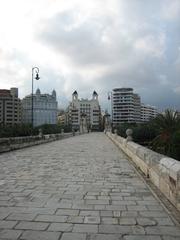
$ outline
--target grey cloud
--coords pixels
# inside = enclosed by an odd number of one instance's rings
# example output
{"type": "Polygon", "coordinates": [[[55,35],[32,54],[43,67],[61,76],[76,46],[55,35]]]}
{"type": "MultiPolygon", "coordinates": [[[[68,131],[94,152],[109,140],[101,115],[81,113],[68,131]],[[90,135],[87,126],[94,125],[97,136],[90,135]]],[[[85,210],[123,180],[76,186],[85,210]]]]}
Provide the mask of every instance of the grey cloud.
{"type": "MultiPolygon", "coordinates": [[[[71,88],[79,88],[84,93],[88,92],[87,87],[90,89],[97,89],[102,95],[101,99],[105,101],[106,96],[108,91],[115,87],[133,87],[142,97],[144,102],[159,106],[159,107],[172,106],[179,108],[180,96],[177,91],[175,94],[174,88],[180,87],[178,70],[177,65],[179,56],[180,36],[180,21],[176,18],[173,22],[165,19],[162,12],[164,5],[164,1],[160,0],[144,1],[133,0],[135,1],[126,0],[121,2],[120,6],[123,13],[123,23],[119,23],[122,16],[116,17],[112,16],[90,17],[83,22],[77,24],[76,13],[71,10],[67,12],[58,14],[48,21],[37,36],[39,40],[59,53],[68,57],[73,65],[78,67],[77,77],[73,77],[74,72],[64,81],[70,81],[72,85],[71,88]],[[88,68],[98,72],[98,66],[104,67],[105,70],[100,77],[96,77],[88,84],[81,80],[81,69],[88,68]],[[160,54],[155,54],[157,50],[160,54]],[[164,81],[161,76],[165,76],[164,81]],[[136,49],[137,42],[139,45],[136,49]]],[[[168,5],[170,1],[165,0],[168,5]]]]}
{"type": "Polygon", "coordinates": [[[116,39],[112,39],[111,35],[115,35],[113,31],[113,18],[95,18],[87,20],[79,25],[74,27],[73,24],[76,18],[72,16],[72,11],[67,13],[62,13],[58,14],[52,19],[47,23],[46,27],[40,35],[41,40],[50,45],[61,53],[66,55],[76,64],[107,64],[112,63],[118,60],[118,55],[120,56],[127,55],[131,48],[130,43],[119,31],[116,36],[116,39]],[[106,37],[110,38],[109,39],[110,43],[106,42],[106,37]],[[117,39],[119,43],[117,44],[117,39]]]}

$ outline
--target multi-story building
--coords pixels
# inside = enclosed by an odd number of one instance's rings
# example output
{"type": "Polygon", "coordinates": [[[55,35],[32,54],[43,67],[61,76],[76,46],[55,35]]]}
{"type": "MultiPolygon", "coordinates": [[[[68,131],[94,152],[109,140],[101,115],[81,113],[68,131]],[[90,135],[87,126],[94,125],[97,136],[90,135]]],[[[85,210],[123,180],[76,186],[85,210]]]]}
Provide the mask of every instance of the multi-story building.
{"type": "Polygon", "coordinates": [[[134,99],[134,120],[136,123],[140,123],[141,121],[141,100],[139,95],[134,93],[133,95],[134,99]]]}
{"type": "Polygon", "coordinates": [[[3,125],[12,125],[21,123],[21,101],[18,97],[18,88],[11,88],[10,90],[4,89],[0,89],[0,124],[3,125]]]}
{"type": "Polygon", "coordinates": [[[149,105],[141,104],[141,122],[145,122],[149,121],[157,116],[158,112],[156,107],[149,105]]]}
{"type": "MultiPolygon", "coordinates": [[[[40,90],[38,88],[36,92],[33,96],[33,126],[39,126],[45,124],[57,124],[57,109],[58,105],[56,99],[56,94],[55,90],[53,90],[51,95],[49,94],[41,94],[40,90]]],[[[29,95],[22,99],[22,119],[24,123],[32,123],[32,95],[29,95]]]]}
{"type": "Polygon", "coordinates": [[[140,115],[141,111],[140,96],[137,94],[133,93],[133,89],[131,88],[114,88],[112,94],[112,120],[113,126],[115,126],[121,123],[127,122],[129,123],[136,122],[140,122],[140,115]]]}
{"type": "Polygon", "coordinates": [[[80,99],[79,100],[77,91],[75,91],[72,95],[72,101],[69,106],[67,112],[68,110],[68,120],[69,124],[71,124],[73,129],[79,130],[82,121],[82,117],[86,119],[87,128],[90,129],[94,130],[98,130],[100,129],[101,121],[101,112],[99,103],[98,99],[98,95],[94,90],[91,100],[85,99],[80,99]]]}
{"type": "Polygon", "coordinates": [[[66,114],[64,110],[59,110],[58,115],[58,124],[64,126],[62,125],[66,125],[66,114]]]}

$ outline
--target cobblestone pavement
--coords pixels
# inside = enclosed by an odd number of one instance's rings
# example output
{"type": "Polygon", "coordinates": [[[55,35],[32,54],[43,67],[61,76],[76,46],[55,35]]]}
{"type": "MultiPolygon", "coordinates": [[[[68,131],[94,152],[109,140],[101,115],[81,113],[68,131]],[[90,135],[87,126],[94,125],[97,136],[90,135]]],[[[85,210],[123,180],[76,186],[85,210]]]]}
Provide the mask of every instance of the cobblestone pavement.
{"type": "Polygon", "coordinates": [[[4,239],[45,240],[175,240],[180,239],[180,229],[171,219],[161,205],[153,196],[149,189],[136,172],[124,154],[118,150],[116,146],[102,133],[92,133],[33,147],[2,154],[0,156],[0,240],[4,239]]]}

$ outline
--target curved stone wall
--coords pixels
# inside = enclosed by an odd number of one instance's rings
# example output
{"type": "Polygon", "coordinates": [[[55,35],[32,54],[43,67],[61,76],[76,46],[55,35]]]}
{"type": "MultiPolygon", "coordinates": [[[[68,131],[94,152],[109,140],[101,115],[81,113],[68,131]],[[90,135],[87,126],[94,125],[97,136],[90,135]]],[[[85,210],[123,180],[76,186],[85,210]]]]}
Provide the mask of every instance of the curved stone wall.
{"type": "Polygon", "coordinates": [[[127,140],[115,134],[108,132],[106,134],[118,147],[124,151],[141,170],[152,182],[169,200],[179,211],[180,209],[180,162],[172,158],[162,155],[144,147],[131,141],[128,142],[127,140]]]}

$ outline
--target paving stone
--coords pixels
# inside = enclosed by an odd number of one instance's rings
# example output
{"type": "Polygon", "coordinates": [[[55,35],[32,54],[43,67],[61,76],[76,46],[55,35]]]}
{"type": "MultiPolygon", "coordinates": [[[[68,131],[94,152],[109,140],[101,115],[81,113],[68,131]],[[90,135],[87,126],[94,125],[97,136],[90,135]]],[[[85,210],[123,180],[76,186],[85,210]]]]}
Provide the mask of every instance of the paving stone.
{"type": "Polygon", "coordinates": [[[113,212],[111,211],[102,211],[104,210],[100,211],[100,216],[103,217],[112,217],[113,216],[113,212]]]}
{"type": "Polygon", "coordinates": [[[152,226],[157,224],[157,222],[156,221],[149,218],[136,218],[138,224],[142,226],[152,226]]]}
{"type": "Polygon", "coordinates": [[[106,209],[106,205],[94,205],[94,210],[105,210],[106,209]]]}
{"type": "Polygon", "coordinates": [[[113,212],[113,210],[117,211],[122,210],[127,210],[126,206],[124,205],[106,205],[106,210],[112,210],[113,212]]]}
{"type": "Polygon", "coordinates": [[[136,225],[136,220],[133,218],[129,218],[121,217],[119,220],[119,224],[122,225],[136,225]]]}
{"type": "Polygon", "coordinates": [[[1,220],[0,223],[0,229],[10,229],[14,227],[17,223],[17,221],[7,221],[1,220]]]}
{"type": "Polygon", "coordinates": [[[168,218],[154,218],[154,219],[157,223],[158,225],[165,226],[174,226],[175,225],[171,219],[167,217],[168,218]]]}
{"type": "Polygon", "coordinates": [[[116,217],[120,217],[121,215],[121,211],[113,211],[113,216],[116,217]]]}
{"type": "Polygon", "coordinates": [[[101,219],[101,223],[104,224],[111,224],[109,225],[114,224],[118,224],[118,218],[106,217],[102,217],[101,219]]]}
{"type": "Polygon", "coordinates": [[[121,235],[117,234],[90,234],[90,236],[89,240],[122,240],[122,239],[121,235]]]}
{"type": "Polygon", "coordinates": [[[121,214],[122,217],[134,217],[138,216],[138,212],[136,211],[122,211],[121,214]]]}
{"type": "Polygon", "coordinates": [[[9,212],[5,213],[7,212],[0,212],[0,220],[2,220],[6,218],[9,214],[9,212]]]}
{"type": "Polygon", "coordinates": [[[142,234],[143,236],[145,234],[145,230],[142,226],[136,225],[132,226],[131,225],[132,232],[135,236],[136,233],[138,235],[142,234]]]}
{"type": "Polygon", "coordinates": [[[27,240],[59,240],[59,238],[61,234],[62,233],[55,232],[39,231],[24,231],[20,239],[27,240]]]}
{"type": "Polygon", "coordinates": [[[144,217],[158,217],[156,218],[168,217],[168,214],[164,211],[159,211],[161,212],[157,211],[141,211],[139,214],[144,217]]]}
{"type": "Polygon", "coordinates": [[[140,205],[133,206],[129,205],[128,204],[127,209],[130,211],[143,211],[148,210],[146,206],[140,205]]]}
{"type": "Polygon", "coordinates": [[[68,216],[67,222],[70,223],[83,223],[84,221],[84,217],[82,216],[68,216]]]}
{"type": "Polygon", "coordinates": [[[169,226],[155,226],[151,227],[146,227],[145,229],[147,234],[154,235],[165,235],[177,237],[177,235],[180,239],[180,229],[179,227],[169,226]]]}
{"type": "Polygon", "coordinates": [[[147,209],[152,211],[156,210],[161,211],[163,210],[163,207],[160,205],[146,205],[147,209]]]}
{"type": "Polygon", "coordinates": [[[90,216],[92,217],[86,216],[84,219],[84,223],[89,224],[99,224],[100,222],[100,217],[94,217],[90,216]]]}
{"type": "Polygon", "coordinates": [[[73,228],[73,232],[89,233],[97,233],[98,231],[98,225],[90,224],[75,224],[73,228]]]}
{"type": "Polygon", "coordinates": [[[67,223],[51,223],[48,229],[48,231],[56,231],[67,232],[71,232],[73,227],[73,224],[67,223]]]}
{"type": "Polygon", "coordinates": [[[78,215],[83,216],[99,216],[100,215],[99,211],[80,211],[80,214],[78,215]]]}
{"type": "Polygon", "coordinates": [[[33,222],[23,221],[19,223],[14,227],[17,229],[32,230],[43,230],[47,229],[47,228],[49,224],[50,223],[38,222],[33,222]]]}
{"type": "Polygon", "coordinates": [[[86,200],[86,204],[92,204],[95,205],[93,204],[100,205],[104,205],[109,204],[109,200],[86,200]]]}
{"type": "Polygon", "coordinates": [[[132,231],[130,226],[126,226],[110,225],[99,225],[99,233],[103,233],[110,234],[108,233],[123,234],[128,234],[132,233],[132,231]]]}
{"type": "Polygon", "coordinates": [[[86,240],[86,234],[80,233],[63,233],[62,238],[61,236],[61,240],[86,240]]]}
{"type": "Polygon", "coordinates": [[[56,215],[69,216],[77,216],[79,214],[79,210],[67,209],[59,209],[56,213],[56,215]]]}
{"type": "Polygon", "coordinates": [[[96,200],[98,198],[96,196],[92,196],[88,195],[89,196],[85,196],[84,199],[89,200],[96,200]]]}
{"type": "Polygon", "coordinates": [[[139,239],[151,240],[153,235],[155,240],[159,240],[161,234],[161,240],[177,240],[179,237],[179,227],[171,219],[166,211],[158,202],[149,189],[136,172],[134,168],[129,161],[127,156],[121,151],[102,133],[91,133],[61,140],[46,144],[2,154],[0,154],[0,169],[4,169],[1,173],[0,188],[0,219],[1,221],[0,240],[3,233],[6,239],[43,239],[54,240],[63,238],[77,240],[75,239],[97,240],[106,239],[111,240],[120,238],[139,239]],[[22,228],[24,231],[17,230],[22,228]],[[6,227],[14,229],[5,229],[6,227]]]}
{"type": "Polygon", "coordinates": [[[159,236],[149,236],[135,235],[128,235],[130,236],[125,236],[124,235],[123,240],[161,240],[161,237],[159,236]]]}
{"type": "Polygon", "coordinates": [[[113,199],[112,204],[113,205],[136,205],[136,202],[134,201],[114,201],[113,199]]]}
{"type": "Polygon", "coordinates": [[[0,230],[0,236],[2,239],[6,239],[17,240],[21,234],[23,232],[19,230],[15,230],[3,229],[5,230],[0,230]]]}
{"type": "Polygon", "coordinates": [[[51,215],[38,215],[35,219],[35,221],[46,222],[66,222],[68,218],[68,216],[51,215]]]}
{"type": "Polygon", "coordinates": [[[165,240],[179,240],[179,237],[166,236],[162,236],[162,239],[165,240]]]}
{"type": "Polygon", "coordinates": [[[20,220],[31,221],[35,218],[37,214],[35,213],[30,213],[32,214],[28,213],[23,214],[25,213],[13,213],[11,214],[6,218],[9,220],[20,220]]]}

